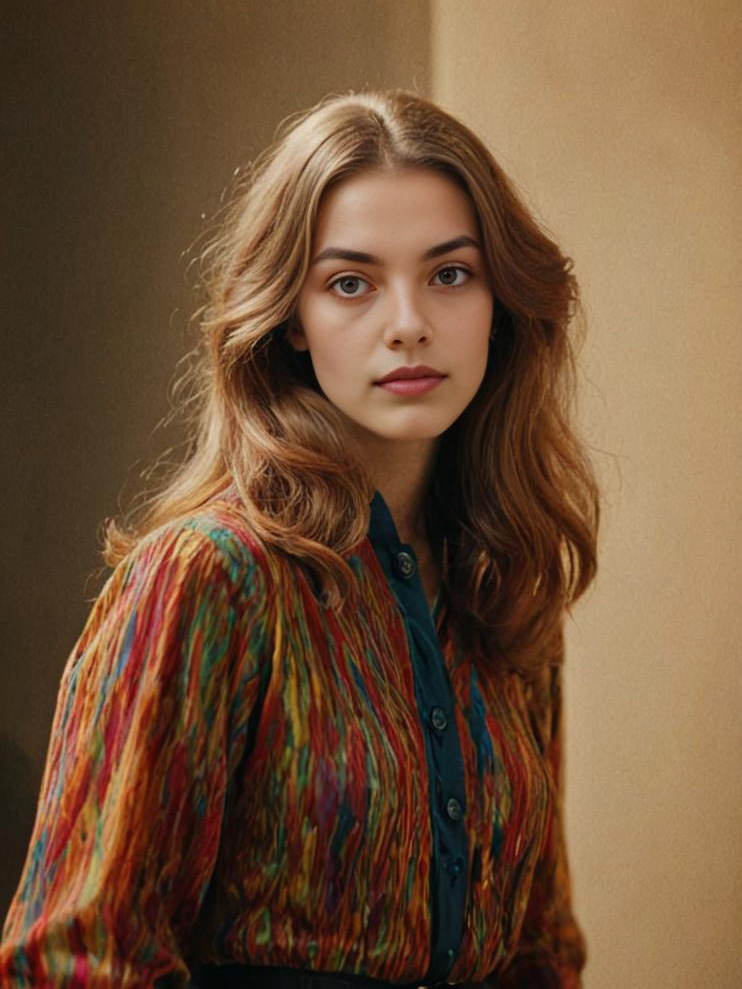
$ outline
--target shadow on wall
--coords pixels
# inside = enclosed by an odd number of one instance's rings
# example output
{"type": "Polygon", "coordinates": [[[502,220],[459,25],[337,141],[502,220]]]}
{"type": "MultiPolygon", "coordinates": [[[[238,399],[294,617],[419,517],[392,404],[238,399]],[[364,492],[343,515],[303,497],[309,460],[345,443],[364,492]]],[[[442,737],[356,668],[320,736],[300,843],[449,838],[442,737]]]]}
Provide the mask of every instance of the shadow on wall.
{"type": "Polygon", "coordinates": [[[0,857],[0,894],[4,905],[2,915],[3,923],[6,912],[19,880],[21,867],[24,861],[34,822],[37,798],[41,780],[33,763],[19,745],[9,735],[2,733],[0,737],[0,815],[0,847],[3,853],[0,857]]]}
{"type": "Polygon", "coordinates": [[[190,269],[236,166],[243,166],[270,140],[279,121],[330,93],[369,86],[408,88],[426,94],[430,84],[430,0],[324,0],[319,5],[296,0],[222,0],[217,4],[180,3],[176,18],[161,3],[85,4],[73,0],[63,5],[19,4],[13,18],[12,41],[0,64],[6,111],[0,181],[9,224],[3,257],[2,306],[6,324],[0,378],[3,399],[2,463],[9,466],[0,497],[7,575],[0,598],[3,638],[0,662],[0,724],[5,733],[0,764],[1,827],[0,916],[4,918],[25,858],[62,669],[90,608],[88,574],[100,567],[97,532],[103,519],[118,512],[142,486],[138,475],[164,450],[184,440],[179,426],[151,433],[169,410],[167,395],[180,359],[196,342],[187,320],[195,305],[190,269]]]}

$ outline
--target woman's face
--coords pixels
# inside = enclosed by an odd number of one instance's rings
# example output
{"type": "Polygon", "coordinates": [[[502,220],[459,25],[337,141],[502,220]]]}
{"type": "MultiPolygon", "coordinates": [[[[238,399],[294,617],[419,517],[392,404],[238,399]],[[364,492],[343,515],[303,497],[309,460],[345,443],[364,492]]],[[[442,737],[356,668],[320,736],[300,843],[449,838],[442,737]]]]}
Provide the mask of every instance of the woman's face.
{"type": "Polygon", "coordinates": [[[320,205],[308,273],[298,299],[298,327],[289,334],[290,341],[300,351],[308,348],[316,377],[325,396],[342,412],[359,441],[434,441],[461,415],[476,393],[485,374],[494,300],[487,280],[474,208],[467,195],[450,179],[432,170],[413,168],[395,172],[369,171],[350,177],[328,191],[320,205]],[[432,370],[415,381],[383,387],[379,381],[398,369],[424,365],[432,370]]]}

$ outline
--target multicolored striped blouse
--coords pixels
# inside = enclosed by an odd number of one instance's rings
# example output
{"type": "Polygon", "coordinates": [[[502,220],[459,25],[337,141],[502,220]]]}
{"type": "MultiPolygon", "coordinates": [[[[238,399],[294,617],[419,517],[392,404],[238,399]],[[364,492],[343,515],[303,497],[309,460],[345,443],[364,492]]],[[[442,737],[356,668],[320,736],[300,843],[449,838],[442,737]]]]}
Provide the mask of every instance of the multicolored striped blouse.
{"type": "Polygon", "coordinates": [[[494,987],[579,987],[586,941],[573,916],[561,811],[560,770],[561,719],[559,666],[548,666],[538,681],[527,686],[519,675],[476,666],[462,650],[439,602],[430,614],[412,546],[402,543],[381,493],[373,495],[369,533],[350,560],[363,591],[363,605],[344,616],[321,606],[302,565],[262,551],[247,529],[233,488],[185,522],[170,523],[149,534],[109,576],[63,671],[30,846],[0,945],[0,986],[16,989],[131,989],[156,985],[185,986],[201,964],[255,964],[358,974],[397,983],[484,981],[494,987]]]}

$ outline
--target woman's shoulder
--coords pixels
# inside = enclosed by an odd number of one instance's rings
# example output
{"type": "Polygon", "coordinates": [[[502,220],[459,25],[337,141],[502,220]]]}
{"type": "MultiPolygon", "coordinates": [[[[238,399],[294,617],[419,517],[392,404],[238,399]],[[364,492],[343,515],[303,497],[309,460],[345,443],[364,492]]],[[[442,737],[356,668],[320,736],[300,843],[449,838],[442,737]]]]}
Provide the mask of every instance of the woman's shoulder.
{"type": "Polygon", "coordinates": [[[196,582],[209,583],[224,579],[235,588],[265,593],[268,564],[264,550],[251,531],[239,495],[230,488],[211,498],[200,507],[164,522],[146,533],[119,564],[114,572],[159,574],[169,583],[196,582]]]}

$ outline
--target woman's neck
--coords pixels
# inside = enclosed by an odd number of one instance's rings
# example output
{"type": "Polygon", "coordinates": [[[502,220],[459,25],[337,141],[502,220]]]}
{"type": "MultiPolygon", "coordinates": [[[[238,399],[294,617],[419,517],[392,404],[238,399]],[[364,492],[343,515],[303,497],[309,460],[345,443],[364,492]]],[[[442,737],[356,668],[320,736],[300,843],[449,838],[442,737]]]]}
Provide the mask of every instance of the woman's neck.
{"type": "Polygon", "coordinates": [[[425,522],[425,504],[435,459],[435,449],[431,446],[426,450],[407,444],[412,449],[403,449],[402,454],[395,457],[387,449],[382,457],[365,456],[364,465],[375,488],[380,492],[392,515],[400,540],[416,547],[427,545],[429,540],[425,522]]]}

